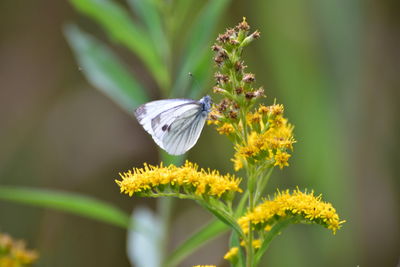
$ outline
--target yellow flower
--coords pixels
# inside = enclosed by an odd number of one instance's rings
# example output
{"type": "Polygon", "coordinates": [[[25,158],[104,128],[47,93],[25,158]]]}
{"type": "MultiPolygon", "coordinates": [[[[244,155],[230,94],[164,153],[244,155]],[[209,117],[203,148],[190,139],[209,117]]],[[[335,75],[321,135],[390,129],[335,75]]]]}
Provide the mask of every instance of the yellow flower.
{"type": "Polygon", "coordinates": [[[135,194],[142,194],[156,197],[158,193],[165,193],[176,194],[170,196],[177,196],[183,192],[187,195],[208,195],[216,197],[221,197],[224,193],[231,192],[243,192],[239,186],[240,180],[233,175],[227,174],[222,177],[217,170],[209,170],[199,169],[196,164],[186,161],[183,167],[177,167],[173,165],[166,167],[161,164],[159,167],[145,164],[143,168],[136,168],[120,175],[123,180],[115,180],[120,187],[121,193],[125,193],[131,196],[135,194]]]}
{"type": "Polygon", "coordinates": [[[272,229],[272,226],[268,224],[264,227],[264,231],[268,232],[269,231],[272,229]]]}
{"type": "Polygon", "coordinates": [[[274,157],[275,161],[274,166],[279,166],[281,170],[285,166],[289,166],[288,161],[291,156],[291,155],[285,152],[278,150],[274,157]]]}
{"type": "Polygon", "coordinates": [[[220,112],[213,107],[210,112],[208,116],[207,124],[210,125],[214,124],[215,125],[219,125],[220,123],[219,119],[221,116],[220,112]]]}
{"type": "Polygon", "coordinates": [[[228,135],[232,134],[235,130],[233,126],[231,125],[233,124],[228,123],[224,123],[223,125],[217,128],[218,133],[222,135],[228,135]]]}
{"type": "MultiPolygon", "coordinates": [[[[252,241],[252,244],[253,248],[258,249],[260,248],[262,243],[260,239],[256,239],[252,241]]],[[[240,245],[244,247],[245,245],[246,247],[246,243],[245,241],[241,241],[240,245]]]]}
{"type": "Polygon", "coordinates": [[[250,222],[253,227],[259,227],[264,228],[270,225],[267,229],[282,218],[286,218],[289,216],[299,216],[298,222],[304,222],[304,221],[316,223],[332,230],[334,235],[344,221],[340,221],[339,216],[331,204],[322,201],[320,196],[314,196],[314,192],[308,193],[301,192],[299,189],[295,189],[291,195],[289,190],[278,192],[273,200],[267,200],[263,203],[257,206],[253,211],[238,219],[239,224],[245,233],[249,232],[250,222]]]}
{"type": "Polygon", "coordinates": [[[262,116],[258,113],[257,112],[253,113],[249,112],[246,116],[246,121],[248,125],[251,125],[260,123],[262,119],[262,116]]]}
{"type": "Polygon", "coordinates": [[[243,163],[245,160],[246,159],[242,157],[242,156],[237,153],[235,153],[234,158],[230,160],[234,163],[234,170],[237,171],[238,171],[243,168],[243,163]]]}
{"type": "Polygon", "coordinates": [[[269,106],[269,112],[272,114],[270,115],[277,116],[283,114],[284,110],[284,106],[281,104],[276,104],[269,106]]]}
{"type": "Polygon", "coordinates": [[[36,251],[26,249],[26,245],[23,241],[17,240],[12,239],[9,235],[0,233],[0,267],[9,267],[7,266],[14,267],[18,267],[31,265],[33,263],[38,260],[38,255],[36,251]]]}
{"type": "Polygon", "coordinates": [[[261,104],[260,104],[258,109],[258,113],[263,114],[267,114],[269,111],[270,110],[269,107],[265,106],[261,104]]]}
{"type": "Polygon", "coordinates": [[[293,145],[295,142],[293,135],[293,126],[289,124],[288,124],[286,119],[282,119],[282,120],[279,125],[271,125],[271,127],[264,133],[265,143],[264,147],[261,149],[293,149],[293,145]]]}
{"type": "Polygon", "coordinates": [[[218,267],[215,265],[194,265],[196,266],[192,266],[195,267],[218,267]]]}
{"type": "Polygon", "coordinates": [[[238,247],[233,247],[224,255],[224,259],[227,260],[231,261],[232,260],[237,256],[239,249],[238,247]]]}

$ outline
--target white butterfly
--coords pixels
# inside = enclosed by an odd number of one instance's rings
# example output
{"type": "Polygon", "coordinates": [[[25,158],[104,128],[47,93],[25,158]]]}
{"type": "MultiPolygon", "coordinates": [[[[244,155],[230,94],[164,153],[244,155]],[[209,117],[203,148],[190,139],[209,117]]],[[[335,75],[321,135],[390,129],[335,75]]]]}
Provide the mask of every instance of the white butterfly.
{"type": "Polygon", "coordinates": [[[171,155],[179,155],[183,154],[194,146],[198,139],[210,111],[212,102],[210,96],[205,96],[198,101],[189,99],[168,99],[149,102],[138,107],[134,113],[139,122],[143,127],[152,137],[155,142],[163,149],[171,155]]]}

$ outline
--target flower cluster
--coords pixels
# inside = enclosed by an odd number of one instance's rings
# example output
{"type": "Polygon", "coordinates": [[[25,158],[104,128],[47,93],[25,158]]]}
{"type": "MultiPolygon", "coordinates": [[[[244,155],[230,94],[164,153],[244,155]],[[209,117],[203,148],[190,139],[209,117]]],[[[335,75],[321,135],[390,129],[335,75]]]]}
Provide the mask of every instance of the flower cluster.
{"type": "Polygon", "coordinates": [[[255,39],[261,37],[258,31],[249,34],[250,28],[245,19],[240,24],[220,35],[212,48],[216,53],[215,60],[218,70],[215,75],[217,85],[213,88],[215,93],[222,95],[221,101],[214,106],[209,116],[209,123],[217,126],[218,133],[228,136],[235,143],[234,168],[237,172],[247,164],[261,164],[268,167],[275,166],[282,168],[288,165],[289,154],[288,150],[293,148],[294,139],[293,134],[293,128],[283,116],[284,105],[275,104],[268,106],[260,105],[256,108],[256,100],[265,97],[263,88],[255,88],[253,85],[255,81],[255,75],[245,71],[246,67],[241,59],[242,49],[255,39]]]}
{"type": "MultiPolygon", "coordinates": [[[[239,185],[241,180],[230,174],[220,175],[218,171],[199,169],[197,165],[187,161],[182,167],[171,166],[152,166],[145,164],[143,168],[136,168],[120,175],[122,179],[116,181],[122,193],[130,195],[155,197],[170,196],[194,200],[231,228],[233,232],[230,250],[223,257],[234,266],[258,266],[260,260],[273,238],[279,234],[284,227],[296,223],[315,223],[332,230],[334,235],[344,221],[340,221],[337,213],[330,203],[323,202],[321,196],[314,196],[314,192],[303,192],[298,189],[291,192],[288,190],[275,193],[274,199],[262,200],[261,196],[265,191],[273,169],[277,166],[281,169],[289,165],[288,161],[294,144],[293,127],[284,116],[284,106],[275,102],[269,106],[258,103],[265,96],[263,87],[255,87],[255,74],[246,71],[247,67],[241,59],[244,48],[261,35],[258,31],[250,32],[250,28],[245,19],[236,26],[219,35],[212,49],[215,53],[214,61],[217,68],[215,75],[216,85],[213,90],[219,97],[209,113],[208,124],[214,125],[218,133],[226,136],[232,141],[235,152],[232,159],[235,171],[245,169],[247,188],[239,202],[234,202],[235,192],[243,192],[239,185]]],[[[216,267],[213,265],[197,265],[193,267],[216,267]]]]}
{"type": "Polygon", "coordinates": [[[239,185],[241,180],[230,174],[220,175],[218,171],[214,171],[199,169],[196,164],[187,161],[182,167],[177,167],[173,165],[166,167],[161,164],[160,166],[153,166],[145,164],[143,168],[136,168],[120,175],[123,180],[115,180],[120,187],[121,192],[131,196],[135,194],[142,196],[166,196],[169,192],[171,196],[186,197],[204,195],[216,197],[220,197],[230,192],[243,192],[239,185]]]}
{"type": "Polygon", "coordinates": [[[248,138],[247,143],[240,143],[235,146],[235,154],[233,159],[235,171],[242,168],[244,163],[262,163],[262,164],[278,166],[282,169],[284,166],[288,166],[288,161],[290,154],[286,152],[293,147],[295,141],[293,137],[293,128],[282,115],[283,111],[283,105],[274,105],[266,107],[266,106],[261,105],[255,113],[250,112],[246,114],[246,124],[250,127],[250,132],[248,138]]]}
{"type": "Polygon", "coordinates": [[[282,192],[278,192],[273,200],[267,200],[261,204],[255,207],[253,211],[248,213],[244,216],[239,218],[238,222],[244,232],[248,232],[251,224],[253,229],[269,231],[273,225],[281,220],[290,217],[297,217],[297,223],[316,223],[330,229],[335,233],[339,229],[344,221],[340,221],[338,215],[332,205],[321,200],[321,195],[315,197],[313,191],[309,193],[303,192],[297,189],[291,193],[287,190],[282,192]]]}
{"type": "Polygon", "coordinates": [[[17,267],[27,266],[33,264],[38,258],[38,254],[34,251],[26,249],[24,241],[16,240],[12,239],[9,235],[0,233],[0,266],[4,266],[17,267]]]}

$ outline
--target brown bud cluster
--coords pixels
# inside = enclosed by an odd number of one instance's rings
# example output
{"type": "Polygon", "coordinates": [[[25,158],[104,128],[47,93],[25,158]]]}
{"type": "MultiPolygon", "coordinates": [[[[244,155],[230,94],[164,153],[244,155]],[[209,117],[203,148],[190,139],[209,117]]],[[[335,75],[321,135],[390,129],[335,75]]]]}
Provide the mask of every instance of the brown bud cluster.
{"type": "Polygon", "coordinates": [[[246,92],[245,95],[246,99],[251,100],[249,99],[258,98],[265,97],[264,90],[261,86],[258,90],[246,92]]]}
{"type": "Polygon", "coordinates": [[[248,73],[244,75],[243,80],[244,82],[249,83],[254,82],[255,80],[255,75],[251,73],[248,73]]]}
{"type": "Polygon", "coordinates": [[[233,29],[227,29],[225,33],[223,34],[219,34],[219,35],[216,40],[221,43],[224,44],[228,43],[228,42],[235,33],[235,30],[233,29]]]}
{"type": "Polygon", "coordinates": [[[258,39],[260,36],[260,32],[257,30],[251,34],[254,39],[258,39]]]}
{"type": "Polygon", "coordinates": [[[238,95],[242,94],[243,92],[243,88],[241,87],[239,87],[235,89],[235,93],[238,95]]]}
{"type": "Polygon", "coordinates": [[[234,66],[236,71],[241,71],[247,67],[248,66],[246,66],[242,63],[244,62],[239,61],[235,62],[234,66]]]}
{"type": "Polygon", "coordinates": [[[218,84],[225,83],[227,83],[229,81],[229,77],[227,75],[223,75],[223,74],[217,72],[214,76],[218,84]]]}
{"type": "Polygon", "coordinates": [[[215,105],[215,108],[218,112],[220,114],[225,118],[232,120],[234,120],[238,119],[238,111],[239,107],[238,107],[237,103],[227,98],[223,98],[220,103],[215,105]]]}
{"type": "Polygon", "coordinates": [[[228,54],[227,53],[224,49],[220,49],[217,53],[217,54],[214,58],[214,60],[217,64],[218,65],[220,66],[224,61],[224,60],[228,58],[228,54]]]}
{"type": "Polygon", "coordinates": [[[229,117],[232,119],[237,119],[238,115],[238,112],[236,111],[231,110],[229,113],[229,117]]]}
{"type": "Polygon", "coordinates": [[[243,18],[243,21],[238,24],[235,28],[235,29],[239,31],[239,30],[246,31],[250,30],[250,27],[246,20],[246,18],[243,18]]]}
{"type": "Polygon", "coordinates": [[[217,52],[221,51],[222,49],[222,47],[218,45],[214,44],[211,48],[212,48],[212,51],[217,52]]]}

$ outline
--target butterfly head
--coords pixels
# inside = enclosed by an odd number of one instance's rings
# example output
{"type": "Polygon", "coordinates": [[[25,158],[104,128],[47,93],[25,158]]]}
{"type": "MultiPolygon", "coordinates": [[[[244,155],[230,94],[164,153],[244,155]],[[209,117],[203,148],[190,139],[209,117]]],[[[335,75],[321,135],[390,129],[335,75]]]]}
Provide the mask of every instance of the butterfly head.
{"type": "Polygon", "coordinates": [[[207,114],[209,113],[211,108],[212,102],[212,100],[210,96],[207,95],[202,98],[201,98],[199,102],[202,104],[202,111],[207,114]]]}

